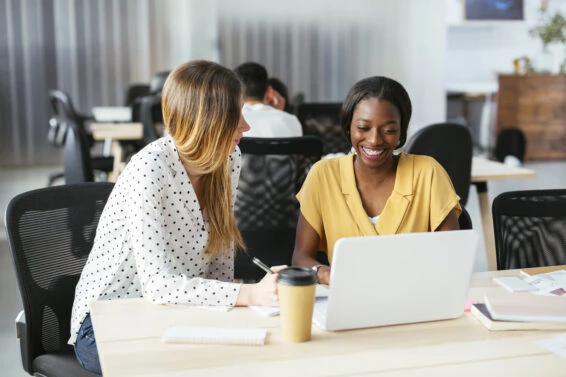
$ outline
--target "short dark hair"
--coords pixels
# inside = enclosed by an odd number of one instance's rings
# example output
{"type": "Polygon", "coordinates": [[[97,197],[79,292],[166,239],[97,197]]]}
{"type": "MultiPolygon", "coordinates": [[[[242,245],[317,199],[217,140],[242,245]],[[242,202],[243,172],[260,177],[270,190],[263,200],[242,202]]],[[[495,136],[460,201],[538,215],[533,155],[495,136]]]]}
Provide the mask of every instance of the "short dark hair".
{"type": "Polygon", "coordinates": [[[265,67],[255,62],[247,62],[237,66],[234,70],[244,84],[244,93],[245,99],[252,98],[263,100],[266,92],[269,85],[268,80],[268,74],[265,67]]]}
{"type": "Polygon", "coordinates": [[[410,98],[404,87],[398,82],[390,78],[381,76],[374,76],[360,80],[351,88],[342,105],[340,117],[341,125],[349,146],[351,145],[350,130],[353,114],[356,107],[360,101],[370,98],[375,98],[389,102],[398,109],[401,119],[401,130],[399,142],[396,149],[401,147],[406,143],[408,126],[412,113],[412,106],[410,98]]]}

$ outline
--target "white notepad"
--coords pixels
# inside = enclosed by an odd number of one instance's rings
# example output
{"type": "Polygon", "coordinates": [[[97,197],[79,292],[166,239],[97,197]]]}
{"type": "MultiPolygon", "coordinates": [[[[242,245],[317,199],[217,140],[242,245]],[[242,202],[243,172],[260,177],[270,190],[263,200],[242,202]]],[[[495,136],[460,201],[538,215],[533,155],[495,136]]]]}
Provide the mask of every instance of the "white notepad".
{"type": "Polygon", "coordinates": [[[267,332],[265,328],[236,328],[214,327],[202,327],[174,326],[167,329],[161,338],[164,343],[181,343],[204,344],[218,344],[241,345],[264,345],[267,332]]]}

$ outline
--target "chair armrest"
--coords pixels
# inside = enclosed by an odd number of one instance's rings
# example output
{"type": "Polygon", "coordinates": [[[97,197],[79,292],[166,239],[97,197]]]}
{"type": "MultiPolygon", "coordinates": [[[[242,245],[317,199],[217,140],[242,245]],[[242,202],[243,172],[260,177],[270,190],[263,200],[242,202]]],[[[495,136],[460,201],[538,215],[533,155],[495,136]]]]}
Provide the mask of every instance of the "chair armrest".
{"type": "Polygon", "coordinates": [[[27,352],[28,347],[27,346],[27,336],[26,338],[27,331],[26,326],[25,315],[24,310],[20,311],[15,320],[16,328],[16,336],[19,341],[20,347],[20,351],[23,369],[30,374],[32,374],[31,364],[31,360],[29,360],[29,356],[27,352]]]}

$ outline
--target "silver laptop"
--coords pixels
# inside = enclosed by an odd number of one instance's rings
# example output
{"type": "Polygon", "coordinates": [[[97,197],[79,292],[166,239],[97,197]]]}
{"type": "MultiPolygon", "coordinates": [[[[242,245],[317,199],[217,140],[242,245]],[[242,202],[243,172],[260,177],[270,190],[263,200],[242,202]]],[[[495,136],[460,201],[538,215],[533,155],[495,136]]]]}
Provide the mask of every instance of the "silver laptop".
{"type": "Polygon", "coordinates": [[[475,230],[450,231],[342,238],[335,243],[328,297],[316,299],[313,320],[316,325],[326,330],[340,330],[439,320],[459,317],[463,314],[478,243],[478,236],[475,230]]]}

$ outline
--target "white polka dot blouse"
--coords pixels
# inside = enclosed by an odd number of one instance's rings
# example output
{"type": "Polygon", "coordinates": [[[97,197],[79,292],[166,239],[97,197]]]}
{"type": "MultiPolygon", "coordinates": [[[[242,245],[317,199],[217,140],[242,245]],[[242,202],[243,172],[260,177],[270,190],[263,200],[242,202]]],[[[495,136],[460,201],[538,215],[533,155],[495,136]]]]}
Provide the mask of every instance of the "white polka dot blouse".
{"type": "MultiPolygon", "coordinates": [[[[71,322],[71,337],[68,344],[74,344],[82,322],[89,312],[89,305],[91,301],[136,297],[144,297],[156,303],[175,303],[216,306],[220,305],[234,306],[241,286],[232,282],[234,277],[234,246],[227,257],[211,257],[203,252],[208,238],[208,225],[205,214],[201,212],[196,195],[170,136],[166,136],[150,144],[133,157],[120,176],[101,215],[94,244],[76,289],[71,322]]],[[[231,172],[232,204],[235,199],[241,164],[241,151],[237,148],[230,156],[229,168],[231,172]]]]}

